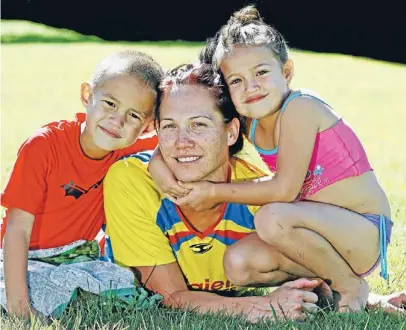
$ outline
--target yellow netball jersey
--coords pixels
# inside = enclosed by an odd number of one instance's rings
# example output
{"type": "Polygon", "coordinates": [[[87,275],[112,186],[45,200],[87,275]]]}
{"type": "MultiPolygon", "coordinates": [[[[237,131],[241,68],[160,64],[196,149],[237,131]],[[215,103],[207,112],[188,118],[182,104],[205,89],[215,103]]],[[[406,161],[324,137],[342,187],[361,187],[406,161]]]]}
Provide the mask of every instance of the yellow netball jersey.
{"type": "MultiPolygon", "coordinates": [[[[259,207],[236,204],[225,204],[219,217],[213,221],[212,225],[203,232],[197,231],[188,221],[176,205],[161,195],[152,180],[141,158],[131,157],[118,162],[111,168],[104,181],[105,207],[107,222],[107,233],[110,238],[115,261],[126,266],[147,266],[162,265],[174,262],[178,263],[189,288],[208,291],[232,291],[238,289],[226,279],[223,267],[223,257],[227,247],[233,244],[251,232],[255,231],[253,217],[259,207]]],[[[230,176],[232,181],[240,181],[266,176],[264,172],[240,159],[232,157],[230,169],[230,176]]]]}

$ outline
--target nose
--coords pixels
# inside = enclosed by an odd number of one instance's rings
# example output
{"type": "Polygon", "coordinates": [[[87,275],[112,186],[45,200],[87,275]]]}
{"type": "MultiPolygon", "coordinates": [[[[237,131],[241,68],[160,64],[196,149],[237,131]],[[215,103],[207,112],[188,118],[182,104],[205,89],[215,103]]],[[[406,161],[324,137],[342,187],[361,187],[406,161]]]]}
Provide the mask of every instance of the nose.
{"type": "Polygon", "coordinates": [[[116,127],[119,128],[123,127],[125,118],[125,117],[126,116],[119,111],[117,110],[112,112],[109,119],[112,124],[116,127]]]}
{"type": "Polygon", "coordinates": [[[246,78],[245,89],[247,93],[251,93],[257,91],[259,89],[259,85],[256,78],[255,77],[251,77],[253,78],[247,79],[246,78]]]}
{"type": "Polygon", "coordinates": [[[176,141],[176,147],[180,149],[191,148],[194,146],[194,142],[191,138],[189,133],[186,129],[178,131],[178,135],[176,141]]]}

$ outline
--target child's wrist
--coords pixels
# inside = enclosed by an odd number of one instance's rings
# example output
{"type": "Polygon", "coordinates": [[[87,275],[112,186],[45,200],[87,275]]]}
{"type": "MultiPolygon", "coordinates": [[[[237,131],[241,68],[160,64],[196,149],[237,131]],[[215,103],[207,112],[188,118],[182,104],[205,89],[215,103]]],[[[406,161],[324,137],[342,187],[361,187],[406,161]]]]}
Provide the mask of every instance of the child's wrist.
{"type": "Polygon", "coordinates": [[[221,183],[215,183],[211,185],[213,186],[212,190],[212,197],[213,201],[217,204],[219,204],[223,202],[221,195],[221,183]]]}

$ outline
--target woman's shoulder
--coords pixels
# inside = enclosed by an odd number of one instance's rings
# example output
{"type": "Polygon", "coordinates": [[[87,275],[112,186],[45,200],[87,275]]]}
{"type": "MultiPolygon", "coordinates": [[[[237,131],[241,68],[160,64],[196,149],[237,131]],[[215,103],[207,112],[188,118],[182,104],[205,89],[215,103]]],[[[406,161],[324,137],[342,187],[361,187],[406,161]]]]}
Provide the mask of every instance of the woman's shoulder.
{"type": "Polygon", "coordinates": [[[108,171],[107,175],[110,177],[121,177],[119,178],[125,177],[130,181],[138,181],[145,177],[150,177],[147,167],[148,163],[143,155],[135,154],[123,157],[111,165],[108,171]]]}
{"type": "Polygon", "coordinates": [[[161,194],[154,182],[148,170],[148,164],[136,154],[117,160],[109,169],[104,179],[104,187],[105,199],[107,195],[114,199],[118,191],[122,192],[125,196],[125,198],[133,201],[134,205],[139,205],[140,203],[144,206],[149,205],[148,207],[152,209],[157,208],[161,200],[161,194]]]}

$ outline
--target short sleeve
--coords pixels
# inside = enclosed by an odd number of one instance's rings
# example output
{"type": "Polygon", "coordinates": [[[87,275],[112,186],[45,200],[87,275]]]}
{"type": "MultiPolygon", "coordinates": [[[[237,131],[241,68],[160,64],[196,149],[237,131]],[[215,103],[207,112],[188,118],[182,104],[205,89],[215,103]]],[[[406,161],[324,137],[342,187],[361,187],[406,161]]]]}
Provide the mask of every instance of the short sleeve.
{"type": "Polygon", "coordinates": [[[156,134],[145,134],[144,136],[140,136],[135,143],[121,151],[124,156],[133,154],[144,151],[153,150],[157,147],[158,139],[156,134]]]}
{"type": "Polygon", "coordinates": [[[47,187],[47,178],[49,165],[50,143],[46,136],[40,134],[32,137],[25,141],[18,152],[16,161],[10,173],[4,189],[1,195],[1,205],[8,208],[16,207],[34,215],[42,211],[47,187]]]}
{"type": "Polygon", "coordinates": [[[174,262],[175,258],[169,243],[168,239],[156,223],[156,218],[161,202],[160,195],[147,170],[147,166],[138,159],[130,157],[115,163],[109,170],[104,181],[104,204],[106,216],[106,233],[110,237],[114,258],[116,262],[125,266],[150,266],[167,264],[174,262]]]}

